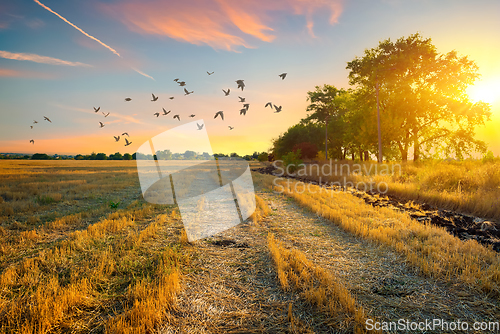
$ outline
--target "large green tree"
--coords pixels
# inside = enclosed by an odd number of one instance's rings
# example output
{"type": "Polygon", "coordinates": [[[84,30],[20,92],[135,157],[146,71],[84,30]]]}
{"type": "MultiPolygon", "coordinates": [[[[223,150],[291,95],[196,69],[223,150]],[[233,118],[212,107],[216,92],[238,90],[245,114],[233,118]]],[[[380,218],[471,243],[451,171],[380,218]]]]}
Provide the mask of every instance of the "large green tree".
{"type": "MultiPolygon", "coordinates": [[[[477,65],[465,56],[461,57],[454,50],[444,54],[439,54],[429,38],[424,38],[418,33],[406,38],[402,37],[393,43],[390,39],[380,42],[378,47],[365,50],[363,57],[357,57],[347,65],[350,83],[366,93],[364,102],[370,102],[372,116],[376,111],[375,93],[378,84],[383,139],[385,146],[396,145],[399,149],[402,161],[406,161],[411,146],[415,162],[420,159],[422,147],[428,151],[443,143],[448,143],[455,146],[447,151],[453,151],[459,156],[467,150],[474,149],[480,151],[485,149],[485,144],[474,139],[474,128],[483,124],[490,117],[490,105],[481,102],[471,103],[465,89],[478,78],[477,65]]],[[[376,123],[372,122],[371,126],[376,128],[376,123]]]]}

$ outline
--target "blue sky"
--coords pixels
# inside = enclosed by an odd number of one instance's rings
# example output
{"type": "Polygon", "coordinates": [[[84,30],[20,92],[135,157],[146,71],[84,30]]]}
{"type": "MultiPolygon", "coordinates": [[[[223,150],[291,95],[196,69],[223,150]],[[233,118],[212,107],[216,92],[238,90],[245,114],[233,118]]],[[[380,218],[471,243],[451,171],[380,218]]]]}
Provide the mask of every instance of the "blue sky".
{"type": "Polygon", "coordinates": [[[272,140],[306,115],[307,93],[317,85],[332,84],[338,87],[348,88],[346,63],[388,37],[392,40],[418,32],[431,39],[441,54],[456,49],[460,55],[467,55],[478,64],[482,78],[471,91],[473,98],[481,98],[492,103],[493,118],[486,128],[477,129],[479,138],[487,141],[496,155],[500,155],[500,138],[496,130],[500,124],[500,82],[500,19],[500,3],[496,1],[342,1],[320,0],[232,1],[226,0],[150,1],[91,1],[21,0],[0,3],[0,152],[47,153],[69,154],[99,152],[133,152],[149,138],[176,126],[195,120],[204,119],[214,152],[249,154],[269,149],[272,140]],[[239,95],[251,104],[246,116],[239,116],[239,95]],[[112,137],[127,131],[133,144],[127,147],[112,137]],[[283,107],[282,113],[274,113],[263,105],[270,101],[283,107]],[[179,77],[193,93],[185,97],[183,90],[174,80],[179,77]],[[219,109],[225,111],[225,121],[212,118],[219,109]],[[246,86],[244,91],[238,90],[235,82],[244,78],[246,86]],[[172,110],[169,115],[157,117],[153,115],[163,109],[172,110]],[[230,88],[232,93],[227,98],[221,90],[230,88]],[[94,112],[93,107],[98,107],[109,116],[94,112]],[[160,97],[157,102],[151,102],[151,93],[160,97]],[[284,81],[277,76],[284,72],[289,73],[284,81]],[[182,121],[171,118],[178,113],[182,121]],[[43,120],[43,116],[50,117],[52,123],[43,120]],[[131,97],[133,101],[125,102],[124,97],[131,97]]]}

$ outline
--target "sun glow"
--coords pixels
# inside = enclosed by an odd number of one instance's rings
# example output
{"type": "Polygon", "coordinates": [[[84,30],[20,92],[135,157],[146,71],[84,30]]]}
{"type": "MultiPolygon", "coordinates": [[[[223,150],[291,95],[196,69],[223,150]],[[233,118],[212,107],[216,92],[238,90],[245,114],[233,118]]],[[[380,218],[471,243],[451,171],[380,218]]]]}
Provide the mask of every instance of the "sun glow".
{"type": "Polygon", "coordinates": [[[476,102],[481,101],[492,104],[500,99],[500,79],[492,79],[494,80],[483,81],[479,82],[473,86],[468,89],[468,93],[472,101],[476,102]]]}

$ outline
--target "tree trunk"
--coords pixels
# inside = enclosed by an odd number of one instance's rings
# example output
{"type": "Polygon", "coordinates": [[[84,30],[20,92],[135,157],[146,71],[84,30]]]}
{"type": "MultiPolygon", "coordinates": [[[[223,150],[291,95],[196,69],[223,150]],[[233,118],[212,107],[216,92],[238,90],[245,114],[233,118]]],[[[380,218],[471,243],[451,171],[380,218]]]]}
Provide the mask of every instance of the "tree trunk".
{"type": "Polygon", "coordinates": [[[398,147],[400,151],[401,155],[401,158],[402,162],[407,162],[408,158],[408,149],[407,145],[403,146],[402,144],[398,142],[398,147]]]}
{"type": "Polygon", "coordinates": [[[416,162],[420,160],[420,144],[416,138],[414,141],[414,162],[416,162]]]}
{"type": "Polygon", "coordinates": [[[355,154],[353,151],[351,155],[352,155],[352,159],[354,162],[355,158],[355,154]]]}

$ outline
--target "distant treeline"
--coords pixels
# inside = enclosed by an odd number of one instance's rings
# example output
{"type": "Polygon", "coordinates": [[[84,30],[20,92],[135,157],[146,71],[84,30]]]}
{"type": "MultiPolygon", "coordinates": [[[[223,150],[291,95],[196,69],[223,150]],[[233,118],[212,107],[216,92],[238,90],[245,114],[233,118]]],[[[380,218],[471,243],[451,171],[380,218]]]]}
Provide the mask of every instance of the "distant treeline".
{"type": "MultiPolygon", "coordinates": [[[[43,153],[36,153],[32,155],[12,153],[8,153],[0,154],[0,159],[12,159],[35,160],[136,160],[137,158],[147,160],[153,160],[156,158],[160,160],[207,160],[213,158],[208,152],[199,153],[187,150],[183,153],[173,153],[169,150],[165,150],[163,151],[157,151],[155,156],[149,154],[147,155],[138,153],[130,154],[128,153],[122,154],[118,152],[108,155],[104,153],[93,153],[89,155],[78,154],[73,156],[71,155],[50,155],[43,153]]],[[[252,160],[268,161],[268,154],[265,152],[255,152],[251,155],[240,156],[236,153],[232,153],[229,155],[219,153],[212,156],[214,157],[238,157],[249,161],[252,160]]]]}

